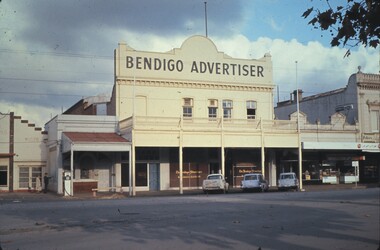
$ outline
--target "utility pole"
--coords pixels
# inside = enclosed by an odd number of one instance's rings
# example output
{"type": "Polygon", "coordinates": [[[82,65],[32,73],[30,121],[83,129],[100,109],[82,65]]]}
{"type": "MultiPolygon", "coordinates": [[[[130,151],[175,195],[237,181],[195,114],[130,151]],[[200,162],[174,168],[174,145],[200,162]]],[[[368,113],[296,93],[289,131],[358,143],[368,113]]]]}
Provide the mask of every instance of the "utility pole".
{"type": "Polygon", "coordinates": [[[297,114],[297,124],[298,142],[298,156],[299,180],[299,188],[301,192],[303,190],[302,175],[302,151],[301,134],[300,127],[299,102],[299,97],[298,78],[298,69],[297,64],[298,66],[298,61],[295,61],[296,67],[296,96],[297,114]]]}
{"type": "Polygon", "coordinates": [[[207,2],[206,1],[204,2],[205,6],[205,29],[206,37],[208,37],[207,21],[207,2]]]}

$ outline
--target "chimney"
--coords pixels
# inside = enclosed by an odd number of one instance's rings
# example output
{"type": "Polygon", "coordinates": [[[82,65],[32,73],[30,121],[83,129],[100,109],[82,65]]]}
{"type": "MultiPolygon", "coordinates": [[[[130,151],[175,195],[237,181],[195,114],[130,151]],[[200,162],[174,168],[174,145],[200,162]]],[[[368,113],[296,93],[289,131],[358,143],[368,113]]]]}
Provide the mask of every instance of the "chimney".
{"type": "MultiPolygon", "coordinates": [[[[303,91],[300,89],[298,89],[298,100],[299,102],[302,101],[302,95],[303,91]]],[[[297,90],[295,90],[293,91],[294,101],[297,102],[297,90]]]]}

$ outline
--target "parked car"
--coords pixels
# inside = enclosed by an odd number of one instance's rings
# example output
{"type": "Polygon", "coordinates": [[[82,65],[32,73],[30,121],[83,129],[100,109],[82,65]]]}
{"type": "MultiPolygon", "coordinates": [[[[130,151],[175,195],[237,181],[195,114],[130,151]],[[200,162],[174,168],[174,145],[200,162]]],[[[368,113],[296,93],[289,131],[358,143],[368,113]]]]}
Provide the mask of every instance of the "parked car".
{"type": "Polygon", "coordinates": [[[250,174],[245,174],[241,183],[241,187],[243,191],[247,191],[249,190],[256,191],[260,191],[265,192],[263,191],[268,191],[269,187],[267,182],[264,178],[262,174],[256,173],[252,173],[250,174]]]}
{"type": "Polygon", "coordinates": [[[297,191],[298,191],[299,187],[299,182],[295,173],[291,172],[286,172],[288,173],[281,173],[279,177],[278,184],[278,190],[286,190],[293,189],[297,191]]]}
{"type": "Polygon", "coordinates": [[[229,185],[222,174],[211,174],[207,176],[207,179],[203,180],[202,187],[204,193],[208,193],[211,191],[221,191],[224,193],[228,192],[229,188],[229,185]]]}

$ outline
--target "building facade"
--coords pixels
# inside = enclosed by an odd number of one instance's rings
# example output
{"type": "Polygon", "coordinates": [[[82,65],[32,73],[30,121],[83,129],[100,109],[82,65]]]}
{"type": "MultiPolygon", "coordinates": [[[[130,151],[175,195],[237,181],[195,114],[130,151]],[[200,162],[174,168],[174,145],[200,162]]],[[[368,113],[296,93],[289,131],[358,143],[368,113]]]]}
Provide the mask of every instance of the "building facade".
{"type": "MultiPolygon", "coordinates": [[[[204,36],[194,36],[187,39],[180,47],[164,53],[136,51],[122,42],[115,51],[115,83],[108,111],[119,118],[121,134],[132,142],[131,172],[136,178],[136,182],[131,184],[135,190],[158,190],[179,189],[181,193],[184,188],[200,188],[202,180],[210,173],[221,172],[232,186],[240,186],[240,181],[244,173],[253,172],[262,172],[272,185],[276,185],[277,167],[281,160],[275,156],[283,151],[295,151],[298,147],[298,139],[295,121],[274,121],[273,100],[273,92],[274,88],[271,57],[268,53],[258,60],[236,59],[218,51],[213,42],[204,36]]],[[[129,182],[122,185],[128,186],[129,182]]]]}
{"type": "Polygon", "coordinates": [[[46,149],[45,144],[47,140],[47,134],[41,128],[35,127],[35,124],[30,123],[26,120],[23,120],[21,116],[16,116],[13,112],[5,114],[1,113],[0,116],[0,192],[19,191],[37,191],[39,185],[38,184],[37,178],[40,178],[40,185],[42,176],[47,170],[46,155],[46,149]]]}
{"type": "Polygon", "coordinates": [[[106,191],[123,191],[121,184],[122,178],[128,178],[129,174],[122,172],[122,165],[128,164],[130,156],[130,143],[124,138],[120,136],[118,122],[115,116],[95,115],[74,115],[62,114],[55,117],[45,125],[45,129],[48,133],[48,139],[46,143],[48,172],[51,177],[51,190],[63,195],[72,196],[79,192],[106,191]]]}
{"type": "Polygon", "coordinates": [[[344,178],[354,173],[353,165],[359,164],[360,181],[369,182],[379,182],[380,136],[379,132],[380,90],[380,74],[364,74],[360,71],[350,76],[346,87],[307,97],[302,97],[302,90],[298,90],[299,96],[296,95],[297,91],[293,92],[293,98],[283,102],[279,102],[275,108],[275,115],[277,119],[292,119],[296,111],[297,97],[299,102],[300,111],[303,115],[303,121],[301,127],[301,135],[303,147],[303,158],[305,162],[303,169],[311,174],[310,179],[329,183],[344,182],[344,178]],[[342,137],[342,133],[347,134],[342,137]]]}

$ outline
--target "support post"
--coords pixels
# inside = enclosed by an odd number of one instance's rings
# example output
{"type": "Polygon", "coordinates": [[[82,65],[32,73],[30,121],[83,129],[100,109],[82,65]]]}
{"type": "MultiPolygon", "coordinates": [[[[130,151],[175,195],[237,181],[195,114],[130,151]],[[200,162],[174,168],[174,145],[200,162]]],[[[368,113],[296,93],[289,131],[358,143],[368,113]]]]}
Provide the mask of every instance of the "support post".
{"type": "Polygon", "coordinates": [[[265,153],[264,136],[263,125],[262,118],[260,118],[260,122],[261,136],[261,168],[262,174],[264,177],[265,179],[265,153]]]}
{"type": "Polygon", "coordinates": [[[221,173],[225,178],[225,156],[224,139],[224,128],[223,117],[219,118],[221,119],[221,172],[223,173],[221,173]]]}
{"type": "Polygon", "coordinates": [[[183,130],[182,132],[183,124],[183,117],[181,117],[180,119],[180,123],[179,140],[179,190],[180,194],[183,194],[183,137],[183,130]]]}
{"type": "Polygon", "coordinates": [[[73,188],[74,184],[73,186],[74,174],[74,151],[73,146],[75,145],[71,144],[70,161],[70,170],[71,174],[70,187],[70,196],[73,196],[74,194],[73,188]]]}

